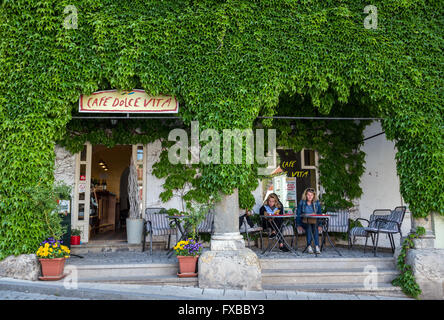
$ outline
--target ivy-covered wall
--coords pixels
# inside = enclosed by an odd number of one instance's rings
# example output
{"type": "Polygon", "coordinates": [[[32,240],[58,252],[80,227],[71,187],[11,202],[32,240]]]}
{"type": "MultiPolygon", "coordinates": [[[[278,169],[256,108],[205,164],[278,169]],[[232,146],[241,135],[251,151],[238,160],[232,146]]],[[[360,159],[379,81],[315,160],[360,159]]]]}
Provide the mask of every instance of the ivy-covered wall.
{"type": "MultiPolygon", "coordinates": [[[[177,96],[181,103],[180,115],[187,126],[191,120],[199,120],[201,129],[252,128],[258,115],[269,116],[279,113],[279,99],[282,95],[299,96],[311,103],[317,113],[324,115],[337,111],[336,106],[358,100],[373,116],[384,117],[383,126],[388,138],[396,140],[398,169],[402,194],[415,216],[425,216],[434,211],[444,214],[443,96],[442,49],[443,10],[441,1],[411,0],[372,1],[378,9],[378,29],[365,29],[363,23],[366,16],[363,11],[368,1],[352,0],[316,0],[210,1],[173,0],[169,1],[68,0],[56,1],[3,0],[0,9],[0,230],[0,258],[10,254],[32,252],[47,232],[47,225],[24,189],[53,185],[54,143],[66,136],[66,127],[80,95],[108,88],[131,89],[140,87],[153,94],[166,93],[177,96]],[[63,12],[70,5],[76,8],[77,24],[76,28],[66,28],[65,18],[74,26],[73,11],[63,12]]],[[[251,171],[248,166],[226,165],[202,167],[200,185],[207,190],[228,192],[251,179],[251,171]]],[[[347,152],[359,164],[361,156],[348,148],[347,152]]],[[[290,113],[299,115],[302,109],[295,105],[290,113]]],[[[321,148],[323,143],[309,136],[321,148]]],[[[346,190],[351,196],[360,190],[346,190]]],[[[351,130],[360,131],[359,125],[351,130]]]]}

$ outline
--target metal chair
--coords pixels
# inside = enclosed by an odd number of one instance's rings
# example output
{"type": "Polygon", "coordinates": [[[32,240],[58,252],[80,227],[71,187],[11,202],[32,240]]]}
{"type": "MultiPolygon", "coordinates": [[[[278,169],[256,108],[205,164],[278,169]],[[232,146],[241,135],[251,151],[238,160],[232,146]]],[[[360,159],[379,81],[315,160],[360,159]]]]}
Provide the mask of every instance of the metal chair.
{"type": "Polygon", "coordinates": [[[398,206],[392,211],[388,217],[378,217],[373,225],[366,227],[365,229],[372,237],[374,248],[373,246],[374,255],[376,256],[378,244],[379,236],[380,233],[384,233],[388,236],[390,243],[393,254],[395,251],[395,242],[393,236],[394,234],[399,233],[402,239],[402,234],[401,227],[405,214],[406,210],[406,206],[398,206]],[[374,241],[374,237],[376,237],[376,241],[374,241]]]}
{"type": "Polygon", "coordinates": [[[348,234],[349,248],[350,249],[352,248],[355,241],[356,241],[356,237],[365,237],[366,239],[364,250],[364,254],[366,248],[369,236],[371,235],[372,240],[374,244],[373,236],[365,229],[368,227],[372,227],[376,225],[376,219],[381,218],[387,218],[391,213],[391,209],[375,209],[372,214],[368,220],[364,218],[358,218],[354,220],[354,222],[361,221],[367,221],[367,227],[354,227],[350,229],[348,234]]]}
{"type": "MultiPolygon", "coordinates": [[[[329,208],[327,209],[326,210],[326,215],[331,214],[333,215],[328,218],[327,227],[328,233],[332,232],[337,233],[348,233],[350,224],[349,221],[349,210],[347,209],[341,209],[329,208]]],[[[323,242],[321,246],[321,249],[325,244],[326,237],[323,237],[323,242]]]]}
{"type": "Polygon", "coordinates": [[[197,230],[198,234],[212,234],[214,230],[214,212],[210,211],[205,215],[205,216],[204,220],[198,225],[197,230]]]}
{"type": "Polygon", "coordinates": [[[282,226],[282,231],[281,231],[283,236],[291,236],[292,238],[291,245],[292,247],[297,249],[297,234],[298,234],[296,226],[295,221],[292,221],[292,223],[287,225],[282,226]],[[292,244],[295,243],[295,246],[292,244]]]}
{"type": "Polygon", "coordinates": [[[327,209],[326,212],[327,215],[331,213],[332,215],[328,220],[328,231],[331,232],[344,233],[348,233],[349,229],[349,210],[347,209],[327,209]]]}
{"type": "Polygon", "coordinates": [[[260,236],[261,244],[261,249],[263,246],[263,238],[262,236],[263,228],[257,225],[258,224],[253,225],[253,227],[250,226],[247,221],[246,215],[247,214],[243,215],[242,223],[239,229],[239,232],[242,234],[246,234],[248,245],[249,248],[250,246],[250,239],[249,234],[256,233],[258,232],[260,236]]]}
{"type": "Polygon", "coordinates": [[[151,208],[146,208],[145,213],[144,224],[143,243],[142,252],[144,252],[146,243],[146,237],[149,232],[150,236],[150,255],[152,255],[152,250],[153,246],[152,239],[153,235],[159,235],[168,236],[168,249],[170,246],[170,235],[176,234],[176,228],[170,227],[170,221],[167,213],[162,213],[167,209],[160,207],[149,207],[151,208]]]}

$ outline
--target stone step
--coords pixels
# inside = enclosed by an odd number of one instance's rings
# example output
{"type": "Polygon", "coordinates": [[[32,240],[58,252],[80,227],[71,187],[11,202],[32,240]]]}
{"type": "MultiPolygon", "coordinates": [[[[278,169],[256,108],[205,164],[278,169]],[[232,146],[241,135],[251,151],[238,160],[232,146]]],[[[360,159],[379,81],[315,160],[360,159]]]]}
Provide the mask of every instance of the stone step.
{"type": "MultiPolygon", "coordinates": [[[[142,244],[129,244],[125,241],[94,241],[94,242],[71,246],[71,254],[81,255],[89,253],[112,252],[116,252],[133,251],[142,252],[142,244]]],[[[153,250],[161,250],[165,249],[165,242],[161,241],[153,242],[153,250]]],[[[150,244],[148,241],[145,246],[145,251],[149,252],[150,248],[150,244]]]]}
{"type": "Polygon", "coordinates": [[[383,258],[375,258],[371,257],[367,258],[326,258],[318,257],[316,258],[307,258],[285,259],[273,259],[261,258],[260,261],[262,270],[287,269],[300,270],[309,269],[313,270],[324,269],[336,270],[345,269],[355,269],[359,268],[362,270],[366,268],[370,269],[374,267],[378,269],[396,269],[396,262],[393,257],[383,258]]]}
{"type": "MultiPolygon", "coordinates": [[[[262,270],[262,284],[285,284],[289,285],[312,284],[348,283],[351,283],[363,285],[368,277],[372,274],[361,269],[343,269],[339,270],[327,269],[320,269],[315,271],[307,269],[305,270],[278,269],[276,270],[262,270]]],[[[399,273],[398,271],[390,269],[379,269],[374,282],[379,283],[390,283],[399,273]]]]}
{"type": "Polygon", "coordinates": [[[177,286],[198,287],[198,277],[180,278],[176,275],[162,275],[140,276],[130,276],[108,277],[83,277],[78,279],[79,282],[97,282],[102,283],[125,284],[152,285],[166,285],[177,286]]]}
{"type": "Polygon", "coordinates": [[[401,288],[394,286],[389,283],[378,283],[376,287],[370,288],[365,288],[362,284],[350,283],[330,283],[326,284],[301,284],[297,285],[291,284],[262,284],[263,290],[283,290],[288,291],[311,292],[334,293],[341,293],[352,294],[369,295],[388,296],[406,298],[405,294],[402,292],[401,288]]]}
{"type": "Polygon", "coordinates": [[[115,279],[124,278],[130,276],[138,277],[153,276],[170,276],[177,275],[178,269],[178,263],[138,263],[136,264],[115,264],[101,265],[97,264],[93,265],[75,265],[75,269],[78,277],[81,280],[88,278],[111,278],[115,279]]]}

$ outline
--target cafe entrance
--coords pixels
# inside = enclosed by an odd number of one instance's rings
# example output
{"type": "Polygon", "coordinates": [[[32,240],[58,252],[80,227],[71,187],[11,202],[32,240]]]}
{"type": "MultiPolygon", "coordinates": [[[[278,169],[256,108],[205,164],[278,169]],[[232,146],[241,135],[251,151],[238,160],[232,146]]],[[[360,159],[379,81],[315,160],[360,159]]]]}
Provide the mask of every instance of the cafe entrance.
{"type": "Polygon", "coordinates": [[[72,219],[72,227],[81,230],[82,243],[88,243],[96,241],[126,241],[126,219],[129,213],[128,188],[129,167],[132,159],[135,161],[137,170],[138,193],[141,213],[145,206],[145,196],[144,192],[146,183],[145,165],[146,153],[146,148],[143,144],[133,145],[117,145],[111,148],[101,145],[93,145],[85,143],[83,150],[76,155],[76,174],[74,200],[72,219]]]}

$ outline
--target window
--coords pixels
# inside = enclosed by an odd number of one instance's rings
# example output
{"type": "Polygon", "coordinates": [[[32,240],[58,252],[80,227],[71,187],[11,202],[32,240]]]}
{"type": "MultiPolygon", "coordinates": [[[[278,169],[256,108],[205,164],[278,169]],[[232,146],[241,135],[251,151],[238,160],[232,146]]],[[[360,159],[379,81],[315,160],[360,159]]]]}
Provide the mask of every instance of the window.
{"type": "Polygon", "coordinates": [[[304,169],[316,169],[317,165],[317,153],[313,150],[307,149],[303,149],[301,152],[301,168],[304,169]]]}

